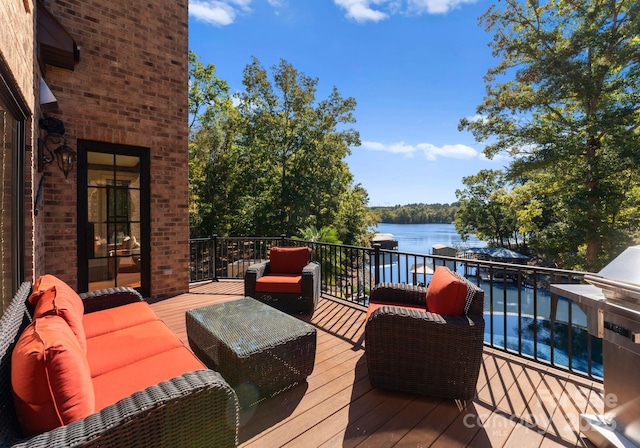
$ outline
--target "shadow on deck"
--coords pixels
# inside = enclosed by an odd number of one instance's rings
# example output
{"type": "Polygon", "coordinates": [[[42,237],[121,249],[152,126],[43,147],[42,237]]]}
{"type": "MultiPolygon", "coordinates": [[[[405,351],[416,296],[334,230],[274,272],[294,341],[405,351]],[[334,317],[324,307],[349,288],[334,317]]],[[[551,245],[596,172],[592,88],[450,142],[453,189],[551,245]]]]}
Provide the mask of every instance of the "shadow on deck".
{"type": "MultiPolygon", "coordinates": [[[[571,375],[517,356],[486,348],[475,399],[469,403],[391,392],[372,388],[369,382],[364,352],[365,308],[322,298],[313,317],[304,319],[317,327],[317,350],[314,370],[305,383],[297,385],[251,408],[241,411],[240,444],[245,447],[343,447],[360,446],[389,447],[393,446],[502,447],[563,447],[590,446],[579,434],[579,413],[600,413],[604,405],[602,384],[571,375]]],[[[184,314],[187,309],[243,297],[243,281],[234,280],[191,285],[190,292],[151,305],[160,317],[187,343],[184,314]]]]}

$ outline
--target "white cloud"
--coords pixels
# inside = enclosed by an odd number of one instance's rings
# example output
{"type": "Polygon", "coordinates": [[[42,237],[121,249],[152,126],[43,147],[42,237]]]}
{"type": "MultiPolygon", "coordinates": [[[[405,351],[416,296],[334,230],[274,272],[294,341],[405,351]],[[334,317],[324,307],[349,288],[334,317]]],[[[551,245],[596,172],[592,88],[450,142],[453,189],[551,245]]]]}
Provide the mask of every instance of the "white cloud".
{"type": "Polygon", "coordinates": [[[424,13],[433,14],[443,14],[464,4],[476,3],[478,0],[334,0],[335,4],[346,11],[346,17],[353,19],[360,23],[369,21],[376,22],[386,19],[395,14],[416,15],[420,15],[424,13]]]}
{"type": "Polygon", "coordinates": [[[380,151],[384,151],[386,150],[386,146],[381,143],[378,142],[362,141],[361,146],[366,149],[380,151]]]}
{"type": "Polygon", "coordinates": [[[487,116],[479,114],[476,114],[472,116],[466,117],[469,122],[476,122],[485,120],[487,117],[487,116]]]}
{"type": "Polygon", "coordinates": [[[206,23],[217,26],[225,26],[234,22],[238,12],[237,8],[227,2],[206,0],[189,0],[189,15],[206,23]]]}
{"type": "Polygon", "coordinates": [[[395,154],[402,154],[408,157],[413,157],[414,155],[422,153],[427,160],[435,160],[439,157],[459,159],[470,159],[481,156],[479,152],[473,148],[462,144],[446,145],[439,147],[429,143],[422,143],[415,145],[410,145],[400,142],[387,145],[379,142],[363,141],[361,146],[369,150],[389,152],[395,154]]]}
{"type": "Polygon", "coordinates": [[[446,13],[453,9],[454,9],[463,4],[472,4],[477,2],[477,0],[408,0],[408,8],[409,12],[423,13],[425,12],[429,14],[439,14],[446,13]]]}
{"type": "Polygon", "coordinates": [[[338,6],[346,10],[346,16],[360,23],[370,21],[377,22],[388,18],[388,14],[371,8],[371,4],[378,4],[385,3],[387,0],[334,0],[334,3],[338,6]]]}

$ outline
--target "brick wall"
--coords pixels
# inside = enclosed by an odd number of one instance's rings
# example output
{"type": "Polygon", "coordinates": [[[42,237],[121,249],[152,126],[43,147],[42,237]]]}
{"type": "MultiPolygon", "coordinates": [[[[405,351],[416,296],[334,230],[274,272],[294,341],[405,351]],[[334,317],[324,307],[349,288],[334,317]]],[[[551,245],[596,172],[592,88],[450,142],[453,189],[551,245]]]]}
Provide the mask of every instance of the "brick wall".
{"type": "MultiPolygon", "coordinates": [[[[66,128],[67,143],[74,148],[78,139],[90,140],[149,148],[151,171],[151,297],[160,298],[184,292],[188,289],[189,274],[188,269],[188,94],[188,19],[187,0],[147,0],[141,3],[128,0],[69,0],[49,0],[45,5],[72,36],[80,49],[80,60],[73,71],[47,66],[45,78],[58,101],[59,110],[53,115],[63,120],[66,128]]],[[[44,271],[58,275],[73,286],[77,284],[76,183],[76,169],[65,179],[63,173],[55,167],[47,167],[43,200],[44,248],[44,271]]]]}
{"type": "Polygon", "coordinates": [[[25,100],[33,112],[35,99],[33,95],[34,81],[34,56],[35,52],[34,35],[35,18],[33,11],[33,1],[13,0],[3,0],[0,4],[0,16],[1,20],[0,33],[0,54],[11,72],[25,100]]]}
{"type": "MultiPolygon", "coordinates": [[[[20,101],[26,104],[32,116],[37,116],[39,112],[38,105],[36,100],[39,88],[39,72],[35,59],[35,5],[33,0],[2,0],[0,4],[0,63],[10,74],[10,79],[6,80],[17,90],[12,93],[18,95],[20,101]]],[[[34,257],[35,252],[34,245],[43,238],[38,239],[34,230],[33,199],[35,193],[33,189],[33,152],[28,150],[25,156],[25,188],[24,192],[25,210],[25,273],[26,279],[32,279],[35,265],[44,258],[34,257]]],[[[26,142],[27,149],[33,148],[33,121],[30,117],[26,122],[26,142]]],[[[3,173],[2,179],[6,186],[12,180],[9,173],[3,173]]],[[[4,243],[11,244],[10,238],[3,238],[4,243]]],[[[3,213],[10,213],[10,209],[3,207],[3,213]]],[[[2,203],[9,204],[10,198],[2,203]]],[[[10,165],[3,164],[7,170],[10,165]]],[[[2,253],[8,253],[4,248],[2,253]]]]}

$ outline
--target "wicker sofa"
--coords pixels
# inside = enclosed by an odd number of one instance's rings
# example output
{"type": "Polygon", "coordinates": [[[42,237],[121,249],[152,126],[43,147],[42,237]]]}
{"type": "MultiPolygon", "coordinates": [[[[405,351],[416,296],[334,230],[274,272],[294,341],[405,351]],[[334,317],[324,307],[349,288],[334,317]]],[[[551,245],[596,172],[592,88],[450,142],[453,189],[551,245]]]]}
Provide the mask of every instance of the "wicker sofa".
{"type": "Polygon", "coordinates": [[[21,344],[20,337],[27,327],[31,328],[33,312],[28,300],[31,294],[31,283],[24,283],[0,319],[0,447],[168,447],[187,446],[191,447],[236,446],[238,442],[238,402],[235,392],[217,372],[207,369],[179,340],[159,319],[155,322],[142,322],[153,318],[153,310],[144,311],[146,304],[135,290],[121,287],[81,295],[85,313],[82,318],[87,338],[87,358],[96,395],[95,411],[83,418],[35,435],[25,436],[23,429],[24,418],[18,418],[16,393],[12,384],[12,354],[21,344]],[[109,330],[110,321],[113,326],[113,335],[135,331],[135,325],[141,325],[139,334],[141,342],[147,347],[136,347],[135,337],[124,338],[130,341],[123,346],[116,337],[109,342],[110,334],[98,334],[109,330]],[[155,338],[164,342],[178,339],[175,347],[154,355],[149,352],[155,338]],[[105,393],[98,388],[112,388],[106,394],[117,397],[128,389],[136,390],[112,403],[105,402],[105,393]],[[167,367],[166,355],[170,352],[183,361],[167,367]],[[144,331],[157,327],[159,334],[144,335],[144,331]],[[128,356],[147,356],[143,359],[128,360],[128,356]],[[102,370],[101,375],[93,376],[95,369],[102,370]],[[102,353],[94,353],[99,348],[102,353]]]}
{"type": "Polygon", "coordinates": [[[461,287],[462,300],[460,315],[444,315],[427,310],[427,288],[408,284],[383,283],[371,290],[368,317],[365,332],[365,351],[370,381],[374,386],[387,389],[453,399],[470,400],[475,396],[484,343],[484,291],[461,276],[450,272],[461,287]]]}

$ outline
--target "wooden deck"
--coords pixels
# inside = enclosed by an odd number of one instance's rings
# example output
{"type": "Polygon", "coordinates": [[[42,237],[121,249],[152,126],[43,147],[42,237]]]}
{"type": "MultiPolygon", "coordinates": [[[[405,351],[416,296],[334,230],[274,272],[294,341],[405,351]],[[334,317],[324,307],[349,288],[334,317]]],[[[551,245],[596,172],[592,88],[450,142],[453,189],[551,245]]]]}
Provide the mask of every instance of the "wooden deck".
{"type": "MultiPolygon", "coordinates": [[[[591,445],[579,433],[577,416],[581,413],[600,413],[603,406],[603,388],[601,383],[594,382],[492,349],[486,349],[477,387],[477,397],[465,406],[454,401],[390,392],[372,388],[368,380],[363,343],[365,321],[363,309],[323,298],[310,321],[318,330],[315,368],[305,384],[300,384],[241,413],[240,444],[244,447],[417,447],[570,447],[591,445]]],[[[243,297],[243,283],[238,280],[192,285],[190,292],[152,305],[160,317],[187,343],[184,314],[187,309],[243,297]]]]}

